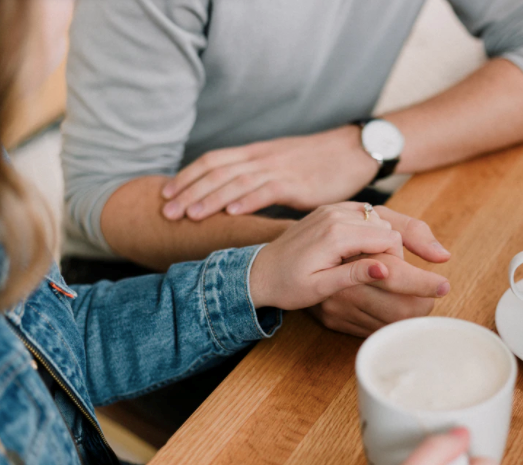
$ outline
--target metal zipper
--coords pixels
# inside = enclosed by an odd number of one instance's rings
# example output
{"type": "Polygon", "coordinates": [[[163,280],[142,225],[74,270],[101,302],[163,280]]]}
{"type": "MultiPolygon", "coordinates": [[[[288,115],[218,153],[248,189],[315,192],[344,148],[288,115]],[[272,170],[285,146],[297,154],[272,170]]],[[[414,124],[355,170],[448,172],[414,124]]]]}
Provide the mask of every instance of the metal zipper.
{"type": "Polygon", "coordinates": [[[62,381],[59,375],[55,373],[54,369],[52,368],[40,354],[36,348],[34,348],[28,340],[14,328],[13,328],[16,335],[21,341],[27,349],[40,363],[48,371],[51,376],[69,397],[87,419],[99,434],[103,442],[108,448],[112,450],[105,437],[101,429],[90,413],[85,410],[78,399],[76,395],[72,393],[66,385],[62,381]]]}

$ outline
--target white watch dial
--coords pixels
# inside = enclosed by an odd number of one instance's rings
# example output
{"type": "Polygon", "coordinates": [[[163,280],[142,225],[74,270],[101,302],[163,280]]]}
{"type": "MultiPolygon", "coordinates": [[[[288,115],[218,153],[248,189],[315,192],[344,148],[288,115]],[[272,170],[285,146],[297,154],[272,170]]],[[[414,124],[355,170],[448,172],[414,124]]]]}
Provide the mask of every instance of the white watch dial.
{"type": "Polygon", "coordinates": [[[371,156],[379,161],[397,159],[401,154],[404,147],[404,137],[396,126],[385,120],[381,119],[377,119],[371,121],[365,125],[362,131],[362,144],[364,148],[371,156]]]}

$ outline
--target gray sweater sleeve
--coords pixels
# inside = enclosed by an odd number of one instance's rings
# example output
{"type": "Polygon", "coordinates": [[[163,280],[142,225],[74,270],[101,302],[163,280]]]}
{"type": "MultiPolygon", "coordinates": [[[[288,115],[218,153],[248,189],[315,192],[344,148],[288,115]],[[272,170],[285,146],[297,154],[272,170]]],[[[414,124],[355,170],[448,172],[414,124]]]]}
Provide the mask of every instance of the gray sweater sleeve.
{"type": "Polygon", "coordinates": [[[138,174],[174,174],[183,154],[184,146],[196,116],[196,103],[205,78],[200,56],[206,45],[204,30],[208,14],[208,0],[77,0],[75,16],[72,24],[67,74],[68,80],[67,116],[63,126],[64,143],[62,157],[66,187],[65,199],[69,230],[105,250],[110,251],[100,229],[100,216],[105,202],[116,189],[138,174]]]}
{"type": "Polygon", "coordinates": [[[489,57],[503,57],[511,61],[523,71],[523,1],[519,0],[449,0],[455,12],[471,34],[483,40],[486,52],[489,57]]]}

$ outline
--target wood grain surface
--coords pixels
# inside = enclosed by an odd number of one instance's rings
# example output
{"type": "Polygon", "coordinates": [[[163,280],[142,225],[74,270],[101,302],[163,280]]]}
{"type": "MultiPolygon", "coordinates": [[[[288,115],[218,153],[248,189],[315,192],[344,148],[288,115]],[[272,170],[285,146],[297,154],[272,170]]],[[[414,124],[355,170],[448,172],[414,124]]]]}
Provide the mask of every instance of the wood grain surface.
{"type": "MultiPolygon", "coordinates": [[[[286,314],[284,326],[273,339],[260,342],[231,374],[159,452],[152,461],[152,465],[179,464],[204,465],[247,464],[365,464],[360,437],[354,362],[361,340],[324,329],[304,313],[294,312],[286,314]]],[[[451,294],[437,302],[433,315],[451,316],[475,322],[495,330],[494,318],[497,302],[508,287],[507,269],[510,258],[523,249],[523,146],[439,171],[415,176],[388,202],[391,208],[426,221],[441,241],[452,253],[452,259],[444,265],[428,264],[408,253],[407,260],[423,268],[436,271],[448,277],[452,286],[451,294]]],[[[520,362],[520,373],[516,387],[512,425],[503,465],[523,464],[523,382],[520,362]]]]}

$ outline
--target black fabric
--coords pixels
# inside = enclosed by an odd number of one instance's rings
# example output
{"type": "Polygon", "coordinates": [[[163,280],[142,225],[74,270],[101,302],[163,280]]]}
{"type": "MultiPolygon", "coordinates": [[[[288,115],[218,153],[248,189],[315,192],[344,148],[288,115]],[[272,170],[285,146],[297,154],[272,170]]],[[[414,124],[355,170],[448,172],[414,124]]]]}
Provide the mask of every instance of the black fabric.
{"type": "Polygon", "coordinates": [[[33,359],[37,366],[37,371],[40,377],[53,398],[56,390],[59,386],[54,379],[45,368],[37,359],[33,359]]]}
{"type": "MultiPolygon", "coordinates": [[[[263,216],[280,219],[288,219],[299,220],[306,216],[311,211],[300,211],[284,206],[274,205],[261,210],[257,213],[263,216]]],[[[363,202],[369,203],[372,205],[382,205],[390,198],[390,194],[381,192],[371,187],[367,187],[354,196],[350,201],[363,202]]]]}
{"type": "Polygon", "coordinates": [[[98,431],[89,422],[85,421],[81,446],[80,446],[83,465],[120,465],[120,461],[112,449],[104,443],[98,431]]]}

